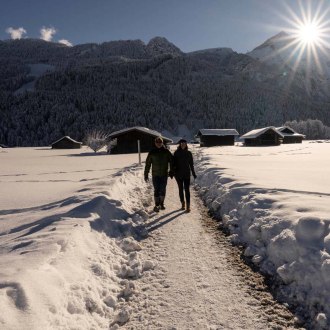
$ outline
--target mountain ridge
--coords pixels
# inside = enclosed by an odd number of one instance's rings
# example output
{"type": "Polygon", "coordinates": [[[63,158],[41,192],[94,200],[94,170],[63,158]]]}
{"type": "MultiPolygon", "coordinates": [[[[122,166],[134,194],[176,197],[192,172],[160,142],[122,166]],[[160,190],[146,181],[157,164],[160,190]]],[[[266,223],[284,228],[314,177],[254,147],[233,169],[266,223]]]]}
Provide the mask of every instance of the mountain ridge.
{"type": "Polygon", "coordinates": [[[0,143],[25,146],[36,145],[46,145],[64,135],[69,135],[78,140],[82,140],[89,130],[95,129],[111,131],[130,126],[145,126],[159,131],[166,130],[172,131],[174,136],[180,125],[185,125],[193,132],[201,128],[237,128],[241,134],[251,129],[264,126],[281,126],[286,120],[318,119],[329,125],[328,106],[329,99],[325,99],[326,93],[319,93],[319,80],[314,80],[308,88],[308,94],[303,74],[295,72],[288,66],[284,75],[282,64],[270,64],[247,54],[240,54],[227,47],[209,49],[185,53],[165,38],[155,36],[147,44],[140,40],[127,40],[111,41],[99,44],[90,43],[69,47],[61,44],[42,41],[25,40],[0,43],[0,112],[2,119],[0,126],[0,143]],[[52,69],[39,76],[31,77],[31,69],[39,64],[50,65],[52,69]],[[23,86],[33,86],[27,91],[21,88],[22,93],[14,93],[23,86]]]}

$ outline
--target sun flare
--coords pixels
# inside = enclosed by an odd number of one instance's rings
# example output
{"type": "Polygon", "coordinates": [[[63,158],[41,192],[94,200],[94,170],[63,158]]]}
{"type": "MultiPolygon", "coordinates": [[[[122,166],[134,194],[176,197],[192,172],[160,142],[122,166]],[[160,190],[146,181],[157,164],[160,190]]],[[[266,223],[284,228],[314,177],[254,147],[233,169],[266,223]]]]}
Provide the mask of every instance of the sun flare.
{"type": "Polygon", "coordinates": [[[307,81],[312,76],[312,72],[317,72],[323,75],[328,69],[330,41],[330,4],[325,0],[316,1],[312,0],[297,1],[297,5],[290,5],[287,3],[283,3],[284,7],[280,12],[276,11],[283,23],[282,27],[278,27],[284,32],[280,34],[280,41],[276,50],[270,57],[282,58],[284,62],[283,66],[287,65],[292,69],[293,75],[302,68],[307,81]]]}
{"type": "Polygon", "coordinates": [[[300,41],[306,44],[313,44],[317,45],[321,40],[321,29],[317,24],[310,22],[311,23],[306,23],[299,26],[297,31],[298,37],[300,41]]]}

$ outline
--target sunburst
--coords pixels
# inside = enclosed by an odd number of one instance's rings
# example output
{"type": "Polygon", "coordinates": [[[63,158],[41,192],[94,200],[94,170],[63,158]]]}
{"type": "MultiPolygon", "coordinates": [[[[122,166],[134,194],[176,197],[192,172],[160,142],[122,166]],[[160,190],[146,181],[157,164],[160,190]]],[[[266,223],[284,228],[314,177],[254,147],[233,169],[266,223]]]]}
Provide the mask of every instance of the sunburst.
{"type": "Polygon", "coordinates": [[[280,56],[284,61],[283,66],[287,66],[291,67],[293,73],[288,82],[290,85],[296,73],[298,68],[303,69],[298,72],[303,72],[305,76],[306,86],[310,86],[312,74],[315,71],[321,74],[325,73],[328,68],[326,68],[328,61],[322,60],[325,58],[329,59],[329,51],[330,23],[329,18],[330,8],[329,4],[323,1],[317,1],[308,0],[304,2],[298,1],[299,7],[294,9],[284,2],[284,8],[279,15],[285,23],[284,26],[278,28],[288,33],[282,38],[282,42],[279,49],[271,56],[280,56]]]}
{"type": "Polygon", "coordinates": [[[313,22],[302,23],[298,28],[297,33],[298,37],[302,43],[307,44],[319,46],[322,42],[322,30],[320,26],[313,22]]]}

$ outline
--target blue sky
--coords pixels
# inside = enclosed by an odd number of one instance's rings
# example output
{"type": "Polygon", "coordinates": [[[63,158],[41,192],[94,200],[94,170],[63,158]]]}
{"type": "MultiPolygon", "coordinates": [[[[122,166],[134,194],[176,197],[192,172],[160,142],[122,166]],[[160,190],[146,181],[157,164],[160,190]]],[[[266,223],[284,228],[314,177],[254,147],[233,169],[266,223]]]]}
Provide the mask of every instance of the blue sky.
{"type": "MultiPolygon", "coordinates": [[[[291,24],[282,17],[290,18],[288,7],[299,16],[299,0],[293,0],[65,0],[2,0],[0,6],[0,40],[11,38],[10,31],[23,28],[22,37],[39,38],[41,28],[45,27],[45,38],[53,41],[66,40],[74,45],[91,42],[99,43],[114,40],[140,39],[147,43],[153,36],[163,36],[186,52],[202,49],[218,47],[229,47],[238,52],[248,52],[291,24]]],[[[302,6],[306,5],[308,0],[301,0],[302,6]]],[[[329,2],[325,0],[324,6],[329,2]]]]}

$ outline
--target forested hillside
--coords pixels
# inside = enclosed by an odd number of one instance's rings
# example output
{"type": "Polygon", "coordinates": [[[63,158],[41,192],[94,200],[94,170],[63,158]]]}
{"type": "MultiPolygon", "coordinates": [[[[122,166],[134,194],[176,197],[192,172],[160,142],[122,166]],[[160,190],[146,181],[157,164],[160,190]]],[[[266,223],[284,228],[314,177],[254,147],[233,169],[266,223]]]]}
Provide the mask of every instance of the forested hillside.
{"type": "Polygon", "coordinates": [[[287,70],[285,76],[281,67],[267,65],[247,55],[236,53],[227,48],[206,50],[185,54],[165,39],[160,37],[152,39],[146,46],[141,40],[108,42],[100,45],[90,44],[69,47],[59,44],[29,39],[0,42],[0,143],[12,146],[30,146],[47,145],[65,134],[82,141],[88,131],[97,130],[109,132],[126,127],[138,125],[161,131],[165,129],[176,133],[177,126],[184,123],[194,134],[200,128],[235,128],[242,134],[251,129],[270,125],[279,126],[287,121],[317,119],[330,126],[329,104],[319,100],[306,92],[302,77],[287,70]],[[31,75],[31,65],[47,64],[55,68],[38,77],[31,75]],[[24,86],[33,82],[33,90],[24,91],[24,86]]]}

